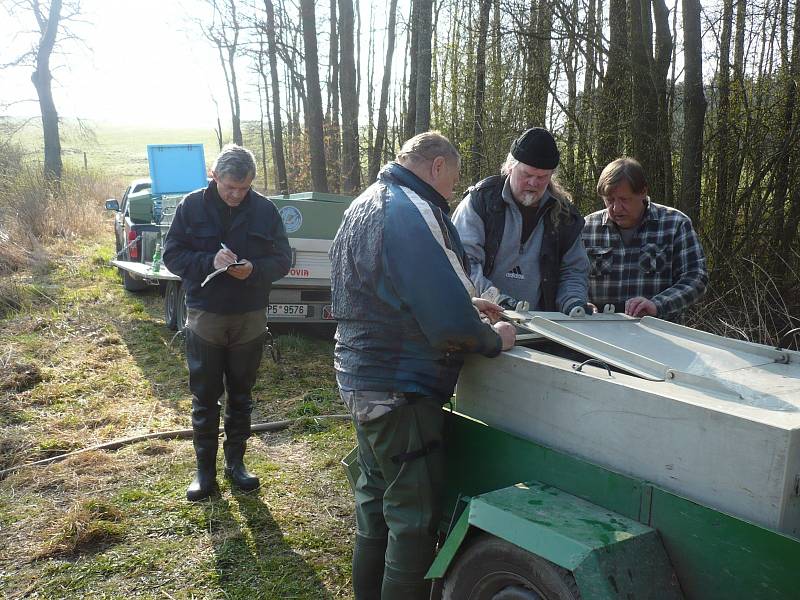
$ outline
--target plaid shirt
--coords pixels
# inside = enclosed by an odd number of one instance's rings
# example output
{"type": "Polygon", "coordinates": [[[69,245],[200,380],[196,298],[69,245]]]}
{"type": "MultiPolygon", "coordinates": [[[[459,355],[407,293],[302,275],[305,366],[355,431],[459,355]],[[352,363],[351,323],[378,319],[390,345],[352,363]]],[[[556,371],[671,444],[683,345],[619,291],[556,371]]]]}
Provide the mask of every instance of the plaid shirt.
{"type": "Polygon", "coordinates": [[[657,317],[674,320],[687,308],[699,300],[705,292],[708,282],[708,276],[703,249],[688,217],[678,210],[651,202],[649,197],[643,220],[635,232],[633,244],[626,247],[616,225],[610,220],[606,209],[587,215],[582,235],[590,263],[589,298],[601,311],[605,304],[614,304],[616,311],[623,312],[626,300],[639,296],[650,299],[657,306],[657,317]]]}

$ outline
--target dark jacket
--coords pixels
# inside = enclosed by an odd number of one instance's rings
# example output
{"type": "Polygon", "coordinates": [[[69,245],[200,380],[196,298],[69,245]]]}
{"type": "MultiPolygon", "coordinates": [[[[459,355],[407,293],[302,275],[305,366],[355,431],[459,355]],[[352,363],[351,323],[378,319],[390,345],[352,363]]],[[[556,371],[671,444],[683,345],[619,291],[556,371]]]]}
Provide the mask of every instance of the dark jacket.
{"type": "Polygon", "coordinates": [[[376,181],[350,205],[331,247],[333,312],[338,322],[334,363],[340,388],[357,390],[422,393],[446,400],[452,393],[465,354],[472,352],[494,357],[501,352],[501,339],[489,325],[482,323],[463,282],[468,282],[464,262],[465,257],[458,234],[447,216],[449,209],[445,199],[429,185],[398,163],[391,163],[382,169],[376,181]],[[414,203],[415,198],[423,205],[419,210],[414,203]],[[452,253],[453,265],[443,245],[452,253]],[[422,210],[431,218],[427,222],[422,210]]]}
{"type": "Polygon", "coordinates": [[[212,182],[209,187],[190,193],[178,205],[164,245],[163,261],[169,270],[182,278],[186,294],[187,307],[222,314],[236,314],[267,308],[272,283],[287,274],[291,265],[291,251],[282,222],[274,203],[251,189],[230,224],[227,234],[223,234],[223,228],[219,212],[214,203],[216,183],[212,182]],[[200,283],[214,270],[213,263],[214,257],[221,248],[222,242],[241,259],[248,259],[253,265],[253,271],[247,279],[239,280],[227,274],[220,274],[202,288],[200,283]]]}
{"type": "MultiPolygon", "coordinates": [[[[580,236],[585,221],[573,205],[569,204],[569,213],[555,225],[549,214],[556,203],[552,201],[541,219],[545,229],[541,247],[540,260],[542,311],[559,311],[556,300],[559,288],[562,259],[580,236]]],[[[506,176],[495,175],[484,179],[468,189],[468,198],[474,212],[478,214],[483,222],[485,233],[485,260],[482,271],[486,277],[490,276],[494,267],[494,262],[504,233],[506,205],[502,196],[506,176]]]]}

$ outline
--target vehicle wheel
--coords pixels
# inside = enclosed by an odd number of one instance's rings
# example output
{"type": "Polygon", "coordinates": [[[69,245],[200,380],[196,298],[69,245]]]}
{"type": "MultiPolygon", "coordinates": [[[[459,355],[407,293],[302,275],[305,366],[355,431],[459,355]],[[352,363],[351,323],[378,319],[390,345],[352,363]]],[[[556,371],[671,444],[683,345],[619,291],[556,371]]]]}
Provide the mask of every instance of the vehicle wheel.
{"type": "Polygon", "coordinates": [[[141,291],[149,287],[148,283],[142,279],[137,278],[133,276],[127,271],[123,270],[122,275],[123,279],[123,283],[124,289],[128,291],[135,292],[141,291]]]}
{"type": "Polygon", "coordinates": [[[573,577],[570,572],[544,559],[496,537],[484,533],[474,539],[460,554],[445,576],[442,600],[580,600],[580,595],[573,577]]]}
{"type": "Polygon", "coordinates": [[[186,325],[187,313],[185,290],[181,283],[176,283],[177,290],[176,291],[176,326],[178,331],[183,331],[186,325]]]}
{"type": "Polygon", "coordinates": [[[168,281],[166,284],[164,296],[164,317],[167,328],[174,331],[177,330],[177,308],[178,292],[180,285],[180,283],[173,281],[168,281]]]}

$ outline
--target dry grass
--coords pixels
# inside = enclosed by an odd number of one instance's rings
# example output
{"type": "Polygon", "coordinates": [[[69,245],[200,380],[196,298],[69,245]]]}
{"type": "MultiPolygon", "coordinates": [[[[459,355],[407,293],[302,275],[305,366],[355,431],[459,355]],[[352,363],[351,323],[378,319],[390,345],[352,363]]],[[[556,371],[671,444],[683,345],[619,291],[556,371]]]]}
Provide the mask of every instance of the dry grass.
{"type": "MultiPolygon", "coordinates": [[[[19,469],[0,483],[0,596],[48,598],[159,596],[210,598],[349,598],[349,560],[352,531],[352,499],[338,461],[354,445],[350,425],[340,421],[319,427],[312,421],[294,430],[254,436],[248,444],[247,465],[263,479],[258,494],[238,495],[221,479],[223,496],[209,503],[190,504],[183,498],[195,464],[190,440],[151,440],[108,452],[87,452],[44,467],[19,469]]],[[[163,326],[158,293],[132,294],[124,292],[115,271],[107,266],[113,243],[109,232],[101,244],[59,239],[46,247],[58,259],[37,270],[19,270],[12,278],[41,292],[28,306],[6,314],[0,328],[0,406],[0,469],[137,433],[189,427],[190,403],[182,345],[169,345],[173,334],[163,326]]],[[[342,411],[335,402],[330,340],[308,339],[297,334],[279,337],[284,359],[278,366],[265,357],[256,387],[255,421],[342,411]]]]}
{"type": "Polygon", "coordinates": [[[102,549],[105,546],[119,541],[125,533],[125,528],[122,523],[122,514],[120,510],[107,502],[95,499],[85,499],[77,502],[59,519],[53,525],[47,533],[47,540],[39,551],[34,554],[33,559],[51,558],[102,549]]]}
{"type": "MultiPolygon", "coordinates": [[[[786,280],[795,282],[795,293],[786,294],[767,270],[757,261],[747,257],[736,257],[731,259],[731,263],[735,263],[735,268],[730,269],[730,281],[720,282],[711,286],[708,294],[699,305],[692,309],[687,324],[719,335],[769,345],[777,345],[786,331],[800,325],[800,317],[796,316],[800,305],[800,286],[800,275],[790,271],[786,280]]],[[[789,347],[797,348],[798,340],[796,337],[789,347]]]]}

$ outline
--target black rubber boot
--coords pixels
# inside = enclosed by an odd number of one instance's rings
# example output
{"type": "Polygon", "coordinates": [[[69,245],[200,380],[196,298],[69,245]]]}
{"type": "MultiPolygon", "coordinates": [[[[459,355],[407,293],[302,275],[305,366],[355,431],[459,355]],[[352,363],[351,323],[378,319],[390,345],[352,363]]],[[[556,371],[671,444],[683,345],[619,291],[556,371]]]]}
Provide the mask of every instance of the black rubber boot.
{"type": "Polygon", "coordinates": [[[352,575],[354,595],[355,600],[381,600],[381,589],[384,575],[385,555],[387,544],[387,538],[369,538],[361,536],[357,533],[355,537],[352,564],[352,575]]]}
{"type": "Polygon", "coordinates": [[[263,352],[264,336],[262,335],[252,341],[228,348],[225,366],[225,378],[228,395],[225,416],[225,440],[223,445],[225,457],[225,474],[234,486],[243,491],[253,491],[260,486],[259,478],[247,470],[243,461],[247,440],[250,436],[252,401],[251,391],[255,383],[263,352]]]}
{"type": "Polygon", "coordinates": [[[198,501],[209,497],[218,491],[216,476],[216,458],[218,447],[218,437],[220,410],[219,401],[224,391],[223,378],[225,359],[225,349],[207,342],[189,330],[186,330],[186,351],[189,374],[189,387],[193,395],[192,410],[193,441],[197,463],[197,472],[186,493],[187,499],[191,501],[198,501]]]}

